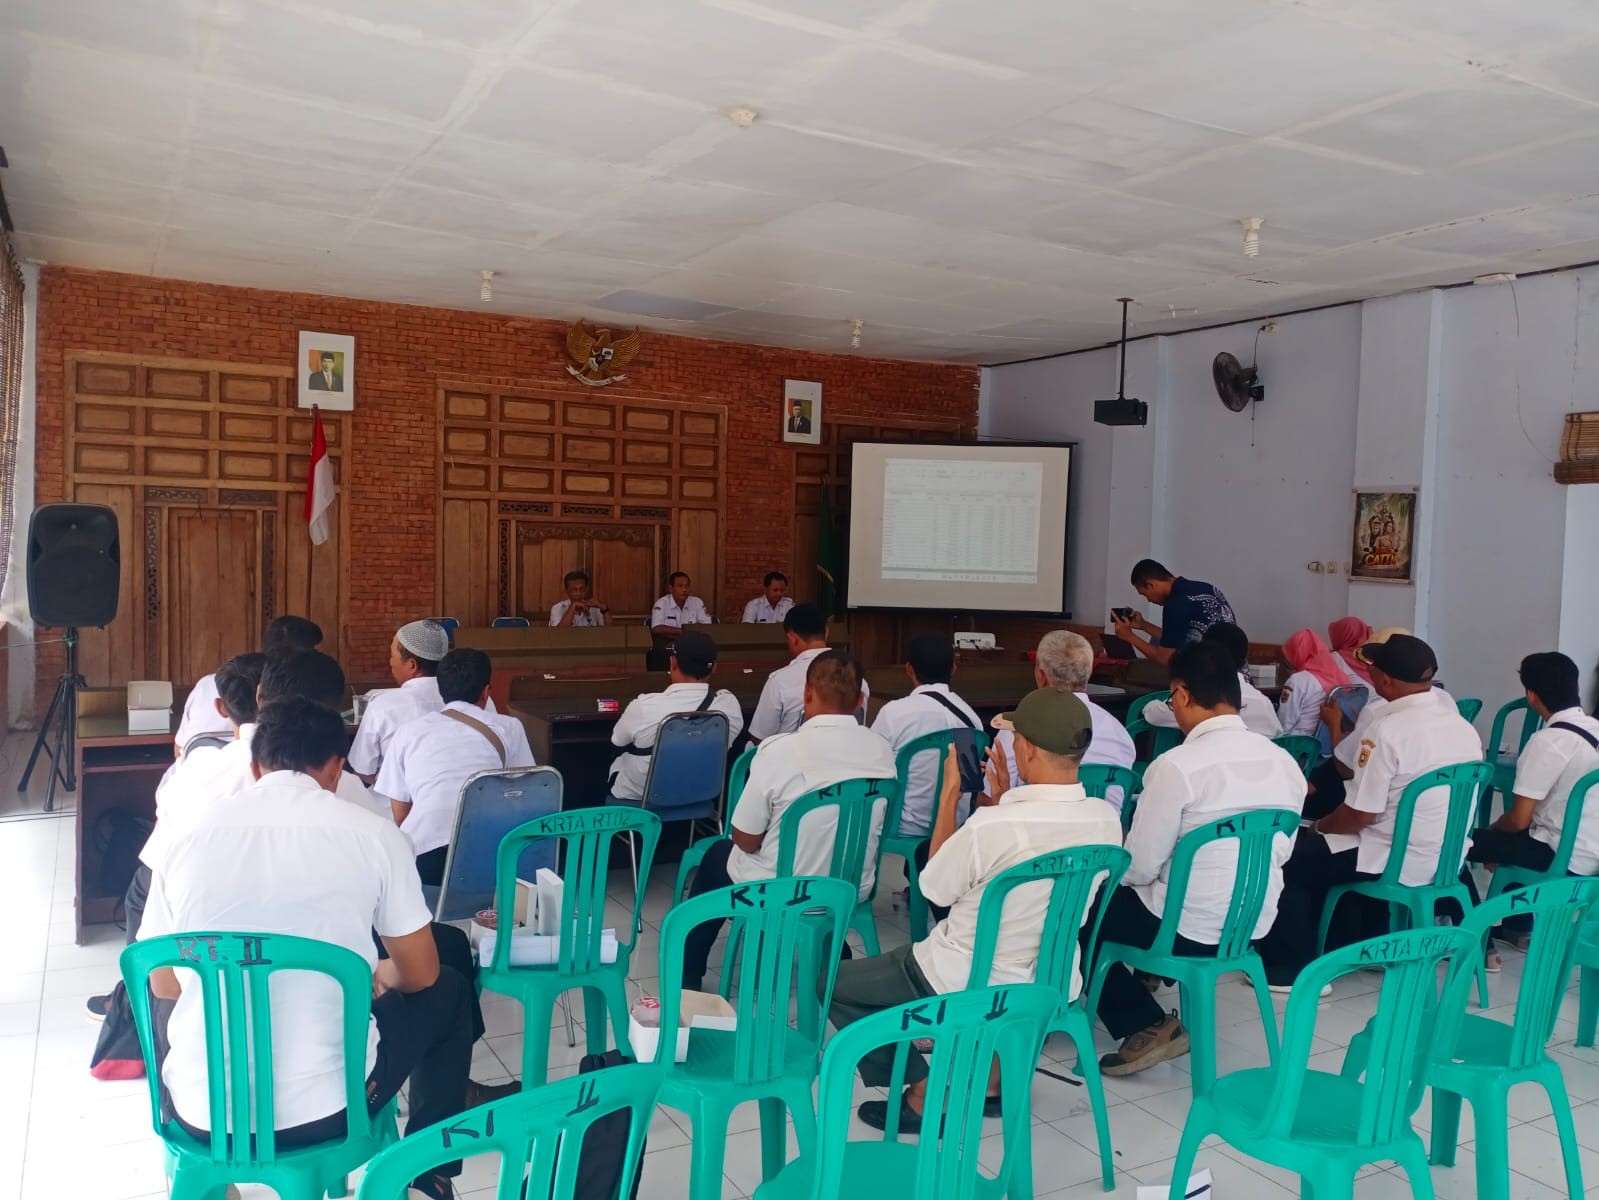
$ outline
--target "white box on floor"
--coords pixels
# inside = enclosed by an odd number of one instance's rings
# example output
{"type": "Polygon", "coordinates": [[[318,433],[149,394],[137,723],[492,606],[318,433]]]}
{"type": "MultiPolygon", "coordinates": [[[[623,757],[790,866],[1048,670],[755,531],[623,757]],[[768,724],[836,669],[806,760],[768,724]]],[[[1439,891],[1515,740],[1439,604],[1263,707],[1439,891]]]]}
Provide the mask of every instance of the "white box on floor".
{"type": "MultiPolygon", "coordinates": [[[[1213,1178],[1209,1169],[1201,1168],[1191,1176],[1184,1191],[1184,1200],[1213,1200],[1213,1178]]],[[[1136,1200],[1167,1200],[1170,1185],[1162,1184],[1154,1186],[1140,1186],[1136,1193],[1136,1200]]]]}
{"type": "MultiPolygon", "coordinates": [[[[680,1000],[679,1024],[674,1059],[680,1063],[686,1061],[691,1027],[733,1031],[736,1027],[736,1012],[728,1002],[718,994],[684,990],[680,1000]]],[[[629,1013],[629,1040],[635,1059],[640,1062],[650,1062],[655,1060],[659,1044],[659,1001],[654,997],[641,997],[629,1013]],[[653,1019],[652,1023],[646,1024],[640,1020],[640,1012],[653,1019]]]]}
{"type": "Polygon", "coordinates": [[[170,681],[131,681],[127,686],[128,716],[128,729],[129,733],[146,732],[171,732],[171,723],[173,700],[173,690],[170,681]]]}

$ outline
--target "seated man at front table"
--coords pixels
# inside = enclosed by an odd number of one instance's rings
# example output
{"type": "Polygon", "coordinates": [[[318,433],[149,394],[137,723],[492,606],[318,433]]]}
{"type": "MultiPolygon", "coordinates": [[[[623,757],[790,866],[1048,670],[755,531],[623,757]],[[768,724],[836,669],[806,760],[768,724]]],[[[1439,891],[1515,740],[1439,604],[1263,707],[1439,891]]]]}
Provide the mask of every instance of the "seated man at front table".
{"type": "MultiPolygon", "coordinates": [[[[1183,902],[1175,948],[1179,954],[1214,957],[1236,880],[1237,843],[1212,846],[1193,860],[1185,897],[1172,898],[1167,891],[1176,845],[1187,833],[1227,817],[1262,809],[1301,810],[1307,785],[1295,760],[1265,737],[1247,729],[1240,715],[1240,693],[1233,655],[1212,641],[1179,649],[1170,660],[1173,710],[1186,739],[1151,763],[1125,844],[1132,861],[1121,885],[1112,896],[1100,929],[1099,940],[1146,948],[1152,945],[1169,902],[1183,902]]],[[[1107,972],[1097,1015],[1121,1046],[1101,1058],[1101,1070],[1109,1076],[1126,1076],[1189,1053],[1189,1037],[1176,1014],[1165,1014],[1151,992],[1120,962],[1107,972]]],[[[1292,848],[1288,835],[1274,838],[1272,867],[1264,904],[1253,935],[1263,937],[1275,919],[1284,865],[1292,848]]]]}
{"type": "Polygon", "coordinates": [[[1114,631],[1138,653],[1157,662],[1168,662],[1175,649],[1197,640],[1216,622],[1236,620],[1233,611],[1224,595],[1212,584],[1176,577],[1161,564],[1150,558],[1136,563],[1131,573],[1132,585],[1142,598],[1164,608],[1162,625],[1156,625],[1130,609],[1126,618],[1116,610],[1111,611],[1114,631]],[[1141,638],[1135,631],[1150,635],[1141,638]]]}
{"type": "MultiPolygon", "coordinates": [[[[912,637],[907,645],[905,671],[915,689],[908,696],[884,703],[871,726],[897,753],[909,742],[928,734],[957,729],[982,730],[982,722],[968,704],[952,691],[951,682],[955,669],[955,655],[950,635],[927,631],[912,637]]],[[[924,752],[910,764],[897,832],[898,836],[927,836],[931,831],[943,756],[924,752]]]]}
{"type": "MultiPolygon", "coordinates": [[[[799,727],[804,717],[805,684],[810,663],[827,651],[827,617],[819,606],[809,603],[794,605],[782,620],[791,662],[769,674],[749,725],[751,740],[759,741],[778,733],[791,732],[799,727]]],[[[870,692],[863,679],[861,691],[861,708],[868,702],[870,692]]]]}
{"type": "MultiPolygon", "coordinates": [[[[212,674],[203,677],[194,684],[186,698],[183,713],[173,740],[180,756],[190,740],[203,734],[229,736],[230,722],[217,705],[219,698],[216,676],[212,674]]],[[[269,657],[316,648],[323,640],[322,630],[317,624],[300,616],[286,615],[270,621],[263,634],[261,652],[269,657]]]]}
{"type": "Polygon", "coordinates": [[[432,620],[419,620],[407,624],[397,631],[391,643],[390,672],[398,687],[372,692],[349,753],[349,767],[369,785],[374,782],[381,768],[385,752],[396,730],[408,721],[444,708],[436,680],[437,664],[450,650],[449,635],[442,625],[432,620]]]}
{"type": "MultiPolygon", "coordinates": [[[[959,771],[950,753],[933,829],[931,854],[920,883],[929,901],[950,910],[924,940],[877,956],[840,963],[829,1016],[836,1029],[887,1007],[967,988],[976,942],[978,914],[987,883],[1006,869],[1039,855],[1083,845],[1119,844],[1122,829],[1115,809],[1105,801],[1086,796],[1076,772],[1091,738],[1092,719],[1084,703],[1068,692],[1041,688],[1027,695],[1013,713],[1006,714],[1023,784],[1012,788],[1002,750],[991,751],[986,796],[964,824],[956,828],[960,794],[959,771]]],[[[1033,982],[1049,891],[1029,885],[1011,894],[1005,905],[988,978],[978,986],[1033,982]]],[[[919,1054],[908,1058],[900,1131],[915,1132],[921,1125],[927,1067],[919,1054]]],[[[883,1088],[891,1083],[894,1049],[869,1053],[859,1064],[864,1084],[883,1088]]],[[[858,1115],[868,1127],[885,1128],[887,1102],[870,1099],[859,1106],[858,1115]]],[[[1072,996],[1081,990],[1081,971],[1074,965],[1072,996]]],[[[997,1078],[989,1078],[989,1095],[997,1094],[997,1078]]]]}
{"type": "MultiPolygon", "coordinates": [[[[253,786],[207,804],[171,843],[153,879],[139,940],[169,937],[187,930],[235,930],[260,936],[268,959],[273,933],[315,939],[356,953],[373,968],[372,1028],[364,1053],[369,1111],[378,1112],[410,1078],[408,1134],[465,1110],[473,1039],[469,1007],[472,983],[440,963],[409,844],[393,824],[330,795],[342,771],[346,732],[337,712],[306,701],[286,701],[264,709],[253,741],[253,786]],[[379,938],[388,957],[380,959],[373,942],[379,938]]],[[[340,1138],[345,1130],[345,1047],[339,1008],[327,982],[290,974],[273,979],[274,1091],[279,1150],[340,1138]]],[[[157,997],[175,1001],[162,1073],[177,1120],[190,1135],[208,1142],[209,1102],[205,1019],[200,988],[191,974],[162,968],[149,980],[157,997]]],[[[418,1178],[411,1185],[428,1197],[448,1198],[458,1162],[418,1178]]]]}
{"type": "Polygon", "coordinates": [[[691,580],[687,573],[678,570],[668,577],[669,592],[654,603],[650,618],[651,632],[659,637],[672,638],[681,628],[696,624],[712,624],[711,619],[700,598],[690,594],[691,580]]]}
{"type": "Polygon", "coordinates": [[[493,668],[488,655],[474,648],[451,650],[439,663],[436,680],[444,707],[399,726],[391,740],[373,790],[390,803],[393,818],[413,845],[422,884],[433,886],[443,884],[446,861],[463,787],[470,776],[483,771],[532,768],[534,760],[524,728],[518,719],[485,711],[493,668]]]}
{"type": "MultiPolygon", "coordinates": [[[[777,873],[779,829],[784,811],[795,801],[813,791],[851,780],[895,778],[894,754],[882,738],[859,724],[854,715],[861,702],[862,672],[859,663],[844,651],[828,650],[808,661],[803,691],[803,724],[794,732],[764,741],[751,761],[747,783],[730,817],[730,837],[710,846],[690,886],[690,895],[700,895],[721,887],[773,878],[777,873]]],[[[802,821],[792,867],[795,875],[829,875],[834,833],[832,814],[816,813],[802,821]]],[[[697,925],[684,941],[683,987],[699,990],[721,922],[697,925]]],[[[872,892],[879,828],[875,829],[866,854],[866,869],[858,893],[863,900],[872,892]]]]}
{"type": "MultiPolygon", "coordinates": [[[[1250,682],[1247,671],[1249,641],[1246,634],[1233,622],[1219,622],[1206,631],[1201,641],[1219,646],[1229,655],[1235,665],[1240,686],[1241,705],[1239,714],[1248,730],[1269,738],[1274,738],[1282,734],[1281,722],[1271,701],[1250,682]]],[[[1152,701],[1143,708],[1143,719],[1152,727],[1178,728],[1171,704],[1165,701],[1152,701]]]]}
{"type": "MultiPolygon", "coordinates": [[[[1358,753],[1343,803],[1299,833],[1286,870],[1276,923],[1259,947],[1273,991],[1288,991],[1301,970],[1317,955],[1316,930],[1328,892],[1336,885],[1379,876],[1388,864],[1400,797],[1408,785],[1427,771],[1482,759],[1483,747],[1474,727],[1461,717],[1453,700],[1431,683],[1438,664],[1430,645],[1411,635],[1395,634],[1382,644],[1364,648],[1376,694],[1386,701],[1374,717],[1360,721],[1358,753]]],[[[1434,877],[1449,814],[1450,790],[1443,786],[1424,793],[1416,802],[1400,882],[1407,887],[1429,883],[1434,877]]],[[[1367,908],[1358,898],[1338,907],[1345,924],[1367,908]]],[[[1362,928],[1356,937],[1373,932],[1362,928]]]]}
{"type": "Polygon", "coordinates": [[[602,627],[605,623],[606,607],[591,596],[591,582],[587,572],[576,570],[567,573],[562,580],[566,598],[558,602],[551,609],[548,624],[552,627],[602,627]]]}
{"type": "Polygon", "coordinates": [[[717,647],[709,636],[694,629],[675,636],[669,661],[670,686],[663,691],[643,694],[630,701],[612,731],[612,743],[623,749],[611,766],[609,788],[613,802],[636,803],[643,799],[652,754],[661,725],[670,714],[710,711],[722,713],[728,721],[727,742],[729,749],[743,730],[744,718],[738,699],[726,690],[713,689],[709,681],[716,663],[717,647]]]}
{"type": "Polygon", "coordinates": [[[763,594],[749,601],[742,612],[741,624],[780,624],[795,602],[786,593],[788,582],[787,577],[778,571],[771,571],[763,578],[763,594]]]}
{"type": "MultiPolygon", "coordinates": [[[[1056,630],[1044,635],[1035,650],[1035,686],[1073,694],[1084,704],[1092,719],[1092,739],[1081,760],[1082,765],[1103,764],[1131,769],[1136,758],[1136,748],[1123,723],[1091,699],[1087,690],[1095,659],[1093,648],[1085,638],[1070,630],[1056,630]]],[[[1009,785],[1017,788],[1021,783],[1011,730],[997,722],[995,740],[1009,766],[1009,785]]],[[[1124,800],[1121,787],[1112,787],[1104,799],[1120,810],[1124,800]]]]}

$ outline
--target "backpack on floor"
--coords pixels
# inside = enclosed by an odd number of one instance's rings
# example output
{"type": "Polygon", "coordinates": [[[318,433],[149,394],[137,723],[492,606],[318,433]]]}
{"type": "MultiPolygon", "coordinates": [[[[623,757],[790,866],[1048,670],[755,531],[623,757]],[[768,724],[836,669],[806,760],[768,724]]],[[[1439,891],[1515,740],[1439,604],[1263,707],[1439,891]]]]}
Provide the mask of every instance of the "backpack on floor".
{"type": "Polygon", "coordinates": [[[131,1008],[124,984],[119,980],[110,994],[108,1011],[91,1058],[90,1075],[103,1081],[138,1079],[145,1076],[146,1072],[131,1008]]]}
{"type": "MultiPolygon", "coordinates": [[[[572,1200],[624,1200],[619,1196],[630,1123],[629,1112],[619,1111],[597,1119],[589,1128],[582,1147],[578,1177],[572,1200]]],[[[633,1062],[632,1058],[614,1049],[602,1055],[587,1054],[580,1060],[579,1073],[583,1074],[633,1062]]],[[[629,1200],[637,1200],[644,1167],[642,1145],[640,1167],[635,1177],[629,1200]]]]}

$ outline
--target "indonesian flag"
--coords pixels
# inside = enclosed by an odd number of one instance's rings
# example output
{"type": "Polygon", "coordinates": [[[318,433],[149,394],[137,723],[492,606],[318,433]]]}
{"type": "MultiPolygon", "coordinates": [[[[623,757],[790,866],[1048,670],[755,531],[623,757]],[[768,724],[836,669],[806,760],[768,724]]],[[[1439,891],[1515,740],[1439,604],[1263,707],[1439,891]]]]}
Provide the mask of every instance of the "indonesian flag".
{"type": "Polygon", "coordinates": [[[309,536],[313,545],[319,545],[327,541],[329,534],[329,514],[335,495],[332,465],[327,455],[325,439],[319,409],[314,409],[314,426],[307,491],[305,497],[304,514],[309,526],[309,536]]]}

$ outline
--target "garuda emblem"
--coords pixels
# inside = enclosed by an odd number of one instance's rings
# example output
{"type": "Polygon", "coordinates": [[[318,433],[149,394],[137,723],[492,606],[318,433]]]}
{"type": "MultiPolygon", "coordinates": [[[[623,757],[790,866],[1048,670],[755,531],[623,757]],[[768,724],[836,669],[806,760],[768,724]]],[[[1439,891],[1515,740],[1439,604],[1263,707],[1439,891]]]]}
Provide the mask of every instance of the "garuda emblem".
{"type": "Polygon", "coordinates": [[[637,330],[618,336],[611,329],[603,328],[588,331],[580,319],[570,327],[566,336],[566,344],[571,363],[567,368],[568,373],[584,384],[590,386],[606,386],[626,379],[625,369],[637,355],[641,344],[641,333],[637,330]]]}

